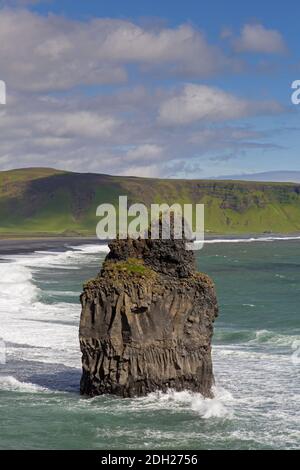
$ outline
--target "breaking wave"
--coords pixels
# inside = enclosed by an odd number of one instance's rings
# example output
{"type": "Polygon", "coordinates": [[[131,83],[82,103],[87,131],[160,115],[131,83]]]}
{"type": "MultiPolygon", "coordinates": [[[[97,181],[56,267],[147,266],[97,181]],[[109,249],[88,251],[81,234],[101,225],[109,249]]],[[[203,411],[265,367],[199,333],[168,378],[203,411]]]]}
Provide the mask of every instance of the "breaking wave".
{"type": "Polygon", "coordinates": [[[214,340],[216,344],[237,344],[241,343],[246,344],[267,344],[277,346],[292,346],[293,343],[300,340],[300,335],[287,335],[268,330],[242,330],[238,331],[234,330],[220,330],[216,329],[214,336],[214,340]]]}
{"type": "Polygon", "coordinates": [[[37,385],[30,383],[22,382],[18,380],[12,376],[0,376],[0,390],[12,391],[23,392],[31,393],[48,391],[47,390],[47,389],[38,385],[37,385]]]}
{"type": "MultiPolygon", "coordinates": [[[[151,411],[163,411],[167,410],[174,413],[179,411],[192,412],[204,419],[217,418],[229,418],[233,416],[232,404],[234,400],[231,394],[223,388],[215,387],[213,389],[214,398],[204,398],[201,394],[188,391],[182,391],[178,392],[171,389],[166,392],[153,392],[144,397],[135,398],[128,400],[117,400],[114,404],[114,409],[109,411],[115,414],[123,413],[125,402],[127,410],[137,413],[143,413],[151,411]]],[[[98,402],[101,398],[97,397],[94,399],[98,402]]]]}
{"type": "MultiPolygon", "coordinates": [[[[63,300],[69,295],[76,295],[75,291],[64,291],[57,303],[47,304],[47,296],[51,297],[51,290],[48,294],[36,286],[35,279],[39,277],[39,272],[42,268],[59,270],[64,269],[72,270],[80,268],[82,264],[87,262],[87,256],[92,256],[106,249],[104,245],[85,245],[73,250],[69,249],[63,252],[55,251],[38,251],[28,255],[4,255],[0,264],[0,337],[6,344],[6,353],[10,358],[49,363],[60,363],[66,366],[80,368],[80,354],[78,342],[78,325],[80,313],[80,303],[71,304],[63,300]],[[24,345],[28,347],[20,349],[17,345],[24,345]]],[[[59,291],[54,295],[60,295],[59,291]]]]}

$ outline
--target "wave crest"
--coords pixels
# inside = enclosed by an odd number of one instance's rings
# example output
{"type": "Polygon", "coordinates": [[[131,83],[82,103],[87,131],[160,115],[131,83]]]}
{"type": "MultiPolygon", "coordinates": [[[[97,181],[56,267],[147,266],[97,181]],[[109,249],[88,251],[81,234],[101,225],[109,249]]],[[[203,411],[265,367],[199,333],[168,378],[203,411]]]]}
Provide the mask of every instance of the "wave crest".
{"type": "Polygon", "coordinates": [[[0,376],[0,390],[12,391],[23,392],[31,393],[38,392],[42,392],[47,390],[46,388],[30,383],[22,382],[16,379],[15,377],[11,376],[0,376]]]}

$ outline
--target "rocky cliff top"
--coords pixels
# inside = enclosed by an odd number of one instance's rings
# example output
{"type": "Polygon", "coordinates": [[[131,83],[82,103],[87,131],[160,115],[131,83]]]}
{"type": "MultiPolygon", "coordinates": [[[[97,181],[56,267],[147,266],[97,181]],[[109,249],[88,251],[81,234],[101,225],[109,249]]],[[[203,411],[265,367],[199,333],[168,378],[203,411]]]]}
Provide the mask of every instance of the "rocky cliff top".
{"type": "Polygon", "coordinates": [[[157,272],[173,278],[184,278],[192,275],[195,271],[195,256],[193,251],[187,251],[185,248],[185,240],[166,240],[138,239],[139,240],[128,239],[124,240],[116,240],[109,243],[110,252],[106,258],[106,262],[122,262],[134,259],[142,260],[145,265],[157,272]]]}
{"type": "MultiPolygon", "coordinates": [[[[124,261],[131,259],[143,260],[144,264],[157,272],[172,277],[177,277],[182,278],[190,276],[194,273],[196,268],[194,252],[186,250],[186,242],[191,241],[189,237],[185,236],[184,230],[182,230],[182,239],[176,239],[174,235],[174,217],[171,213],[170,225],[165,228],[169,235],[169,239],[162,239],[162,222],[160,218],[158,227],[160,239],[152,239],[152,227],[150,226],[148,230],[146,239],[134,239],[128,238],[124,240],[115,240],[109,243],[110,251],[105,261],[117,262],[124,261]]],[[[182,225],[184,228],[184,220],[182,220],[182,225]]]]}

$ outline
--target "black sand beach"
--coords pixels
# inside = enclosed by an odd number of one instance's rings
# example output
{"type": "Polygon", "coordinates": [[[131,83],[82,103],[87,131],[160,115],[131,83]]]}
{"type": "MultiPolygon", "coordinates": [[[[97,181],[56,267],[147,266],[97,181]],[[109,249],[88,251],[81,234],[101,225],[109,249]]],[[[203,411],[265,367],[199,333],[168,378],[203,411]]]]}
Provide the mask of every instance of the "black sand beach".
{"type": "Polygon", "coordinates": [[[16,254],[31,253],[35,251],[45,251],[66,248],[70,245],[75,246],[87,244],[104,244],[96,238],[74,237],[58,237],[56,238],[16,239],[0,239],[0,255],[16,254]]]}

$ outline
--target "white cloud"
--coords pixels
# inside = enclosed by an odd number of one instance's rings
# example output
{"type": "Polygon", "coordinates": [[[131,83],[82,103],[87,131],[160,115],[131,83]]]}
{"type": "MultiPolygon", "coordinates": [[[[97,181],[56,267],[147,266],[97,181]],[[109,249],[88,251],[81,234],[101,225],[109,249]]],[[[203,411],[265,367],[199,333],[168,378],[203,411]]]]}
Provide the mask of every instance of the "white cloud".
{"type": "Polygon", "coordinates": [[[267,53],[267,54],[284,53],[287,48],[284,40],[281,33],[276,30],[266,28],[260,24],[245,24],[242,30],[240,37],[234,40],[234,45],[237,51],[244,52],[267,53]]]}
{"type": "Polygon", "coordinates": [[[131,162],[137,162],[141,165],[141,161],[149,162],[150,161],[158,161],[162,158],[163,154],[163,148],[157,145],[153,144],[143,144],[137,146],[134,148],[129,150],[126,154],[126,161],[131,162]]]}
{"type": "Polygon", "coordinates": [[[3,138],[45,138],[49,141],[60,143],[65,139],[84,138],[95,138],[104,140],[111,137],[117,130],[119,123],[115,117],[107,115],[101,115],[101,113],[92,111],[84,111],[77,109],[70,111],[44,103],[35,109],[31,109],[31,112],[26,115],[27,109],[23,107],[25,103],[21,103],[17,106],[6,110],[0,117],[0,127],[3,138]]]}
{"type": "MultiPolygon", "coordinates": [[[[0,132],[1,136],[0,159],[0,170],[28,166],[47,166],[76,171],[85,171],[138,176],[169,176],[181,171],[187,176],[195,174],[195,168],[203,167],[203,160],[213,155],[233,154],[250,149],[272,148],[271,136],[261,133],[254,129],[239,125],[234,126],[215,124],[208,125],[207,119],[199,119],[199,115],[193,110],[193,119],[198,119],[183,126],[164,126],[161,122],[157,122],[157,112],[161,102],[166,103],[171,99],[167,92],[155,91],[151,94],[142,87],[120,90],[114,94],[93,96],[89,98],[84,95],[57,97],[21,94],[8,95],[8,105],[0,109],[0,132]]],[[[190,120],[189,107],[184,107],[186,119],[190,120]]],[[[210,108],[206,112],[215,116],[210,108]]],[[[228,115],[224,108],[223,117],[228,115]]],[[[246,101],[248,108],[252,104],[246,101]]]]}
{"type": "Polygon", "coordinates": [[[282,110],[276,102],[253,102],[208,86],[188,84],[176,91],[154,88],[153,84],[157,78],[175,77],[177,81],[205,77],[235,68],[238,62],[228,58],[216,47],[209,44],[203,33],[190,25],[169,28],[161,24],[152,29],[123,20],[98,18],[85,21],[77,21],[53,15],[43,16],[24,10],[2,9],[0,13],[0,50],[1,78],[7,82],[8,95],[6,108],[0,109],[0,130],[1,136],[0,169],[28,166],[50,166],[64,169],[144,176],[166,176],[184,168],[192,173],[200,168],[198,160],[214,151],[232,153],[243,148],[259,148],[264,137],[256,132],[238,127],[234,129],[215,125],[208,128],[210,124],[265,113],[275,113],[282,110]],[[103,93],[99,91],[92,96],[75,91],[72,87],[103,84],[119,85],[103,93]],[[134,80],[139,82],[139,86],[124,88],[124,84],[131,76],[130,64],[134,66],[134,80]],[[145,72],[150,74],[152,92],[142,85],[145,72]],[[62,92],[50,95],[54,91],[62,92]]]}
{"type": "Polygon", "coordinates": [[[278,103],[271,101],[253,102],[240,98],[216,88],[204,85],[186,84],[181,91],[163,102],[160,107],[158,121],[163,125],[188,125],[197,121],[214,122],[238,119],[257,114],[271,114],[283,111],[278,103]]]}
{"type": "Polygon", "coordinates": [[[57,113],[53,115],[41,114],[36,114],[34,118],[36,130],[44,134],[61,137],[73,137],[75,136],[80,137],[101,138],[110,137],[115,130],[116,132],[118,123],[116,119],[110,116],[103,116],[98,113],[78,110],[76,113],[66,112],[57,113]]]}
{"type": "Polygon", "coordinates": [[[169,75],[206,77],[230,66],[231,60],[225,58],[219,49],[208,44],[203,34],[189,25],[182,25],[176,28],[162,28],[154,30],[147,29],[128,21],[123,20],[98,18],[87,21],[77,21],[53,15],[45,17],[25,10],[2,9],[0,13],[0,50],[1,78],[6,80],[8,86],[13,89],[40,92],[55,90],[65,90],[77,85],[121,83],[127,80],[127,66],[132,63],[139,66],[141,72],[160,66],[160,73],[169,75]]]}

